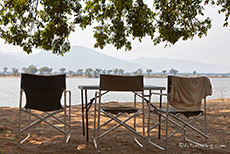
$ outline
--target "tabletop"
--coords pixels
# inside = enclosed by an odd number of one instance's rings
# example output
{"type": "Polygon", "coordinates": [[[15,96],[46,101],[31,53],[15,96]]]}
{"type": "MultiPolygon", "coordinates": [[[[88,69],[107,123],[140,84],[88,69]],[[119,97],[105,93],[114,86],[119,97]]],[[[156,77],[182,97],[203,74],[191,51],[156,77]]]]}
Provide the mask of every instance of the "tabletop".
{"type": "MultiPolygon", "coordinates": [[[[98,90],[99,89],[99,85],[78,85],[78,88],[82,90],[98,90]]],[[[166,88],[162,86],[147,85],[144,85],[144,90],[166,90],[166,88]]]]}

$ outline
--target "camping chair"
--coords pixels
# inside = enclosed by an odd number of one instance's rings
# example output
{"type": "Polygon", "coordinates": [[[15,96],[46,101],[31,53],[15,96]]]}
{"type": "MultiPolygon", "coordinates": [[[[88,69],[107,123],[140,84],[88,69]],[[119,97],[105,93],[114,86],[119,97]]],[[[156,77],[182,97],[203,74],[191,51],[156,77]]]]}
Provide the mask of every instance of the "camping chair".
{"type": "MultiPolygon", "coordinates": [[[[148,123],[148,142],[166,152],[167,152],[168,139],[181,130],[185,131],[183,134],[184,140],[199,146],[205,146],[208,137],[207,134],[206,110],[206,96],[211,95],[212,93],[212,89],[210,81],[207,77],[190,77],[192,78],[173,76],[168,76],[168,85],[167,94],[160,94],[167,96],[167,101],[166,108],[157,108],[152,105],[151,106],[151,102],[148,104],[149,108],[148,123]],[[154,129],[155,127],[159,126],[164,122],[166,122],[165,145],[165,147],[160,146],[151,141],[150,136],[150,131],[154,129]],[[187,138],[186,135],[187,128],[190,128],[205,138],[205,145],[194,141],[187,138]],[[204,133],[194,127],[191,123],[196,119],[204,114],[204,133]],[[154,113],[159,115],[164,118],[158,123],[151,127],[150,126],[150,113],[154,113]],[[169,135],[168,132],[168,121],[169,121],[176,125],[178,129],[169,135]],[[203,110],[201,110],[201,105],[203,99],[204,105],[203,110]],[[184,119],[180,118],[180,115],[184,115],[184,119]],[[193,119],[188,119],[191,117],[193,119]],[[171,106],[169,109],[169,105],[171,106]]],[[[158,94],[160,93],[151,93],[154,94],[158,94]]],[[[151,100],[151,96],[150,99],[151,100]]]]}
{"type": "Polygon", "coordinates": [[[32,127],[41,122],[44,122],[52,127],[65,134],[65,141],[66,143],[70,140],[71,121],[71,92],[66,90],[66,74],[56,75],[45,76],[39,75],[25,74],[21,74],[21,86],[20,95],[19,114],[19,118],[18,145],[19,145],[26,141],[30,137],[31,131],[31,127],[32,127]],[[29,117],[28,121],[29,125],[21,129],[22,114],[21,111],[28,113],[29,117]],[[64,129],[53,124],[46,119],[51,117],[63,124],[64,124],[64,129]],[[28,135],[21,142],[21,133],[28,130],[28,135]],[[64,120],[59,118],[54,115],[59,113],[64,111],[64,120]],[[25,97],[26,101],[25,107],[22,107],[23,93],[25,93],[25,97]],[[64,94],[64,106],[61,105],[62,94],[64,94]],[[67,98],[67,94],[69,94],[69,107],[66,103],[67,98]],[[31,120],[32,120],[31,115],[38,119],[32,123],[31,120]],[[38,114],[34,111],[40,111],[45,112],[42,114],[38,114]],[[69,115],[67,115],[67,108],[69,108],[69,115]]]}
{"type": "Polygon", "coordinates": [[[95,148],[98,148],[97,144],[97,140],[104,136],[110,132],[121,126],[123,126],[129,130],[134,133],[134,139],[139,146],[143,147],[143,145],[136,139],[136,135],[141,136],[139,137],[145,138],[144,131],[145,133],[144,124],[144,99],[143,80],[143,76],[129,76],[107,75],[100,75],[100,85],[99,92],[95,92],[95,100],[94,121],[94,137],[93,141],[94,141],[95,148]],[[134,106],[132,107],[123,107],[125,106],[120,107],[114,106],[116,107],[106,106],[102,106],[101,102],[102,98],[103,97],[101,96],[106,94],[111,91],[116,92],[130,92],[134,93],[134,106]],[[140,109],[136,108],[136,96],[137,92],[141,97],[142,103],[143,120],[143,135],[142,135],[136,131],[136,119],[135,117],[140,114],[140,109]],[[109,129],[103,133],[100,134],[100,129],[107,124],[108,124],[113,120],[117,122],[118,124],[110,129],[109,129]],[[102,124],[100,124],[100,118],[101,114],[104,116],[109,117],[110,120],[102,124]],[[122,121],[120,117],[120,116],[124,114],[125,113],[129,114],[129,116],[126,120],[122,121]],[[127,124],[126,122],[133,118],[134,120],[134,125],[133,127],[127,124]],[[98,99],[98,104],[97,102],[98,99]]]}

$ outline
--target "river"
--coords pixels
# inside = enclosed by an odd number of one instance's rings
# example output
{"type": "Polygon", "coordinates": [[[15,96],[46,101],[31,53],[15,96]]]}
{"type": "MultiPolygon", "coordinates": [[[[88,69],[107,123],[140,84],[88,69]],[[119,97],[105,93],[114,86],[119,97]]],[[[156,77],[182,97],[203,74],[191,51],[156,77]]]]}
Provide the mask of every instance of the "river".
{"type": "MultiPolygon", "coordinates": [[[[0,107],[18,107],[19,105],[19,100],[20,82],[20,78],[0,78],[0,107]]],[[[72,105],[77,105],[81,103],[80,94],[80,90],[78,89],[78,85],[94,85],[99,84],[99,79],[91,78],[67,78],[67,90],[71,90],[72,96],[72,105]]],[[[224,98],[230,98],[230,78],[210,78],[212,84],[213,92],[212,96],[208,96],[207,99],[224,98]]],[[[105,102],[109,100],[117,101],[128,102],[132,101],[133,97],[131,94],[116,93],[112,93],[103,98],[105,102]]],[[[147,85],[166,86],[167,82],[166,78],[145,78],[143,83],[147,85]]],[[[89,98],[94,96],[94,91],[89,91],[90,92],[88,94],[89,98]]],[[[153,97],[153,101],[158,101],[158,97],[153,97]]],[[[165,101],[166,99],[162,100],[165,101]]]]}

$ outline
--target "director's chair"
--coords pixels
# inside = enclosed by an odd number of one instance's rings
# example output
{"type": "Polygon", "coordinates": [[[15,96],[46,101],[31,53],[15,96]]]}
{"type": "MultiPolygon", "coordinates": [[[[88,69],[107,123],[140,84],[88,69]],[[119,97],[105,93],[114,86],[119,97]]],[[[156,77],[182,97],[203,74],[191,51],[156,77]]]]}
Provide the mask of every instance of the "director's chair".
{"type": "Polygon", "coordinates": [[[137,140],[136,135],[140,136],[141,138],[145,138],[144,117],[144,99],[143,80],[143,76],[129,76],[107,75],[100,75],[100,85],[99,92],[96,92],[95,95],[96,101],[95,99],[94,121],[94,137],[93,141],[94,141],[95,148],[99,148],[98,147],[97,141],[104,136],[110,132],[121,126],[125,127],[126,128],[130,131],[134,133],[134,139],[137,143],[139,146],[143,147],[143,145],[137,140]],[[111,91],[116,92],[130,92],[134,93],[134,106],[132,107],[123,107],[125,106],[120,107],[102,106],[101,99],[102,101],[102,95],[104,95],[111,91]],[[137,93],[141,96],[142,106],[143,130],[143,134],[138,133],[136,130],[136,118],[140,113],[140,109],[136,108],[136,93],[137,93]],[[103,133],[100,132],[101,128],[107,124],[108,124],[112,121],[114,121],[118,123],[118,124],[110,129],[109,129],[103,133]],[[101,114],[105,116],[110,118],[111,119],[102,124],[100,124],[100,118],[101,114]],[[130,115],[127,119],[126,119],[122,121],[120,118],[121,114],[122,115],[126,113],[130,115]],[[130,119],[134,118],[134,125],[133,127],[127,124],[126,122],[130,120],[130,119]]]}
{"type": "Polygon", "coordinates": [[[66,144],[70,139],[71,123],[71,92],[66,90],[66,74],[56,75],[51,75],[47,76],[41,75],[25,74],[21,74],[21,88],[20,93],[19,112],[18,145],[19,145],[26,141],[30,137],[31,133],[31,128],[37,124],[44,122],[59,131],[65,135],[65,140],[66,144]],[[21,129],[22,111],[28,113],[29,117],[28,121],[29,125],[21,129]],[[58,121],[62,124],[64,128],[59,127],[46,120],[49,118],[52,118],[58,121]],[[29,131],[27,136],[21,142],[21,133],[27,130],[29,131]],[[60,112],[64,112],[64,121],[56,116],[54,116],[60,112]],[[22,107],[23,98],[23,94],[25,94],[26,103],[24,107],[22,107]],[[37,114],[36,115],[35,111],[42,111],[46,115],[37,114]],[[63,94],[64,96],[64,104],[62,107],[61,100],[63,94]],[[32,120],[31,116],[38,118],[33,122],[30,121],[32,120]],[[67,106],[67,94],[69,98],[69,105],[67,106]],[[67,108],[69,112],[67,115],[67,108]]]}
{"type": "MultiPolygon", "coordinates": [[[[168,76],[168,85],[166,94],[160,93],[152,93],[151,95],[155,94],[167,96],[167,101],[166,108],[157,108],[151,105],[150,101],[148,105],[149,106],[148,125],[148,139],[149,143],[166,152],[167,154],[168,139],[177,133],[181,130],[183,130],[183,134],[184,140],[189,142],[200,146],[204,146],[207,142],[208,135],[207,134],[206,101],[206,97],[212,94],[212,87],[210,81],[207,77],[186,77],[172,76],[168,76]],[[150,132],[155,128],[164,122],[166,122],[165,145],[164,147],[160,146],[152,141],[150,137],[150,132]],[[199,134],[205,138],[205,144],[199,143],[195,141],[189,139],[186,135],[187,127],[199,134]],[[192,123],[196,119],[203,115],[204,117],[204,132],[196,128],[192,123]],[[150,128],[151,123],[150,120],[151,118],[150,113],[153,113],[159,115],[164,118],[160,122],[151,127],[150,128]],[[168,133],[169,126],[168,124],[168,120],[179,128],[169,135],[168,133]],[[202,99],[204,103],[203,110],[201,109],[202,99]],[[183,119],[179,117],[183,115],[185,118],[183,119]]],[[[151,96],[150,99],[151,101],[151,96]]]]}

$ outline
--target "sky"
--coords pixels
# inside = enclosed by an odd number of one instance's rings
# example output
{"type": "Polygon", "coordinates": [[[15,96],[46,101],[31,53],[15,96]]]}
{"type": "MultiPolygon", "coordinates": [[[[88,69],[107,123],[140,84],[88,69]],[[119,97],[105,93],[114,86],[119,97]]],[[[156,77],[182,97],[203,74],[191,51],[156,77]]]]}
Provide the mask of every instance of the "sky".
{"type": "MultiPolygon", "coordinates": [[[[131,60],[143,57],[163,58],[196,61],[198,61],[209,64],[217,64],[226,66],[230,66],[230,48],[229,50],[230,43],[229,39],[230,35],[230,27],[223,27],[224,19],[224,15],[219,15],[217,12],[217,8],[208,6],[206,9],[206,16],[209,16],[212,20],[212,28],[208,31],[208,35],[201,38],[196,37],[192,40],[183,41],[183,40],[178,41],[176,44],[169,47],[164,48],[164,43],[154,46],[150,38],[147,37],[143,39],[141,43],[138,41],[132,41],[132,51],[125,51],[124,49],[118,50],[111,45],[107,45],[103,50],[93,47],[95,42],[93,35],[92,28],[88,28],[82,31],[80,28],[76,28],[76,31],[69,37],[71,45],[75,45],[82,46],[93,49],[99,52],[124,60],[131,60]]],[[[4,44],[4,40],[0,39],[0,50],[6,52],[23,52],[20,47],[16,47],[12,45],[4,44]]],[[[35,53],[39,52],[39,50],[32,51],[35,53]]]]}

